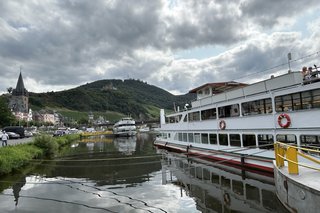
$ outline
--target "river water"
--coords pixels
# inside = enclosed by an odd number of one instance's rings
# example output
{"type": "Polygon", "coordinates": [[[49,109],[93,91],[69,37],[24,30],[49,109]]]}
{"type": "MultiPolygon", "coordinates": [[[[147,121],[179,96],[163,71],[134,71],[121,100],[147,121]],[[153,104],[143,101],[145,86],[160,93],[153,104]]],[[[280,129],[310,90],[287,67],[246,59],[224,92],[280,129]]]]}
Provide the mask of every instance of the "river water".
{"type": "Polygon", "coordinates": [[[259,174],[226,166],[216,163],[192,159],[180,154],[155,149],[153,145],[154,135],[150,134],[139,134],[135,137],[127,138],[108,138],[102,137],[85,139],[61,151],[61,155],[52,160],[42,161],[35,161],[18,173],[0,178],[0,212],[8,212],[35,213],[40,212],[57,213],[72,212],[83,213],[91,212],[95,213],[106,212],[202,212],[287,212],[278,200],[275,194],[274,178],[269,174],[259,174]]]}

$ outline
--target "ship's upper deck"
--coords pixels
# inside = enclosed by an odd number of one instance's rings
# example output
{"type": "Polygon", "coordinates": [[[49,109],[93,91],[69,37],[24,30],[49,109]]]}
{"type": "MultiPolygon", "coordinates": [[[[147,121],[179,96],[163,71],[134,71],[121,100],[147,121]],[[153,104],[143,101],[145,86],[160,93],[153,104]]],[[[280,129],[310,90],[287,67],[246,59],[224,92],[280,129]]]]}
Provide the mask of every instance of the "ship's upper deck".
{"type": "Polygon", "coordinates": [[[215,103],[234,99],[249,96],[256,94],[263,93],[274,90],[287,87],[291,87],[303,84],[303,77],[301,72],[288,72],[288,73],[280,76],[274,77],[273,76],[269,79],[255,83],[245,86],[245,84],[239,84],[234,84],[238,82],[233,82],[233,86],[234,85],[237,85],[237,88],[231,87],[224,87],[228,89],[223,92],[218,93],[206,92],[211,84],[208,84],[190,91],[191,92],[197,92],[197,100],[192,102],[192,108],[197,107],[215,103]]]}

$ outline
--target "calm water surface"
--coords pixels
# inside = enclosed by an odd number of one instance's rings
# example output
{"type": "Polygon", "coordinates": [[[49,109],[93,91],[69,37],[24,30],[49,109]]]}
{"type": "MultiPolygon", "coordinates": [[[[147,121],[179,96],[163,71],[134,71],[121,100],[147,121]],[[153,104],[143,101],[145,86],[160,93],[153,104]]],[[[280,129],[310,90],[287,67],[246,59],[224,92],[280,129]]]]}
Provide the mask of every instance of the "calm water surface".
{"type": "Polygon", "coordinates": [[[166,151],[156,150],[153,146],[154,135],[148,134],[140,134],[135,137],[129,138],[92,138],[81,141],[62,151],[61,155],[53,160],[33,163],[18,174],[7,176],[0,179],[0,212],[52,212],[56,213],[71,212],[182,212],[287,212],[277,199],[275,193],[274,181],[272,176],[260,175],[224,166],[220,164],[190,159],[182,155],[166,151]]]}

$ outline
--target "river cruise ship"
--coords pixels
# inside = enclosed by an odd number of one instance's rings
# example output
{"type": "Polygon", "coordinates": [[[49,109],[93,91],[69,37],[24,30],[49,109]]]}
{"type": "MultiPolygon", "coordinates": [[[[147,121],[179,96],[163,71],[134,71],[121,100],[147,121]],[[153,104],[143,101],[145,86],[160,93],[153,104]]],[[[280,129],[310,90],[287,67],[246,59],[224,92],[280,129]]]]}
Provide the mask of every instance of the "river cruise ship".
{"type": "Polygon", "coordinates": [[[196,93],[197,97],[190,106],[186,105],[183,110],[178,110],[169,115],[161,108],[160,115],[160,133],[154,143],[158,147],[185,153],[189,156],[195,156],[233,165],[258,170],[273,172],[272,160],[274,160],[273,143],[277,141],[303,146],[320,146],[320,71],[310,67],[308,75],[298,71],[289,71],[288,73],[255,83],[249,85],[236,82],[208,83],[190,91],[190,93],[196,93]]]}
{"type": "Polygon", "coordinates": [[[123,118],[116,123],[114,124],[113,129],[113,134],[116,136],[123,136],[127,137],[136,135],[136,128],[135,121],[130,117],[126,117],[124,118],[123,118]]]}

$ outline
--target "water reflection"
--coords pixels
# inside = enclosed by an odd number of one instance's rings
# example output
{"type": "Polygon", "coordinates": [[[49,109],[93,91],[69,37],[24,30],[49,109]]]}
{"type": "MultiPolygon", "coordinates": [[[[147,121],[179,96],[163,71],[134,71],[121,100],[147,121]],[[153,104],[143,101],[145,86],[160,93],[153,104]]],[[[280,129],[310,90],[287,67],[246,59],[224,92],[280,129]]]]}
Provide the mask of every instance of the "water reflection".
{"type": "Polygon", "coordinates": [[[20,192],[22,188],[26,183],[26,178],[24,177],[23,176],[20,180],[13,184],[12,188],[14,197],[15,204],[16,206],[18,205],[19,195],[20,192]]]}
{"type": "Polygon", "coordinates": [[[181,187],[181,189],[186,191],[187,195],[196,199],[197,209],[203,212],[288,212],[278,200],[276,196],[273,176],[269,174],[258,174],[218,164],[200,160],[194,161],[187,158],[181,155],[161,150],[163,155],[162,162],[162,180],[163,184],[172,183],[181,187]]]}
{"type": "Polygon", "coordinates": [[[174,153],[157,151],[153,145],[154,135],[146,134],[138,134],[134,138],[111,138],[102,137],[90,138],[80,141],[61,151],[60,155],[54,160],[35,162],[19,174],[3,177],[0,181],[0,200],[1,212],[78,212],[82,213],[91,212],[173,212],[177,213],[194,212],[285,212],[277,200],[274,193],[275,188],[272,177],[246,172],[236,169],[228,168],[221,165],[213,165],[205,161],[193,161],[184,156],[174,153]]]}
{"type": "Polygon", "coordinates": [[[84,178],[96,182],[98,186],[120,184],[118,183],[135,184],[149,180],[149,175],[147,174],[160,170],[161,165],[159,160],[160,156],[156,155],[155,150],[147,148],[152,147],[153,135],[145,135],[147,136],[129,137],[118,137],[113,139],[112,142],[108,141],[107,143],[105,137],[99,137],[100,141],[93,137],[80,142],[62,156],[61,155],[60,161],[55,162],[54,169],[49,177],[61,176],[69,178],[84,178]],[[148,144],[144,142],[148,140],[148,144]],[[142,153],[141,150],[145,150],[142,153]]]}

